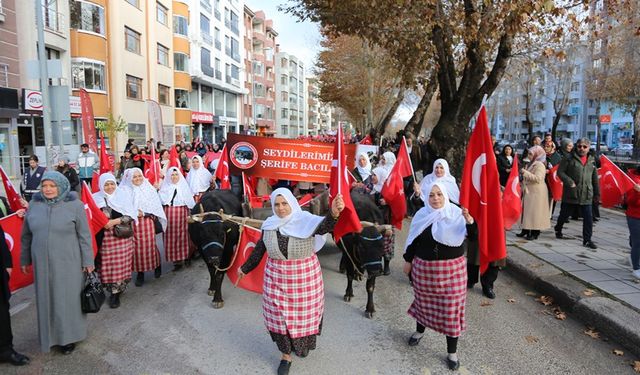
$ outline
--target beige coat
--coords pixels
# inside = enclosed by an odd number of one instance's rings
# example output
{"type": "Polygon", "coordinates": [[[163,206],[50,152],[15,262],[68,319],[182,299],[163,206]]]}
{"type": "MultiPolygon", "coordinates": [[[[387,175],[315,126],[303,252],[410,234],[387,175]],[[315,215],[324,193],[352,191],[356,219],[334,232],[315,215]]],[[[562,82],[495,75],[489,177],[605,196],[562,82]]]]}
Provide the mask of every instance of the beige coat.
{"type": "Polygon", "coordinates": [[[528,230],[544,230],[550,228],[550,212],[548,190],[545,181],[546,173],[546,169],[543,163],[536,161],[529,168],[523,170],[523,199],[522,228],[528,230]]]}

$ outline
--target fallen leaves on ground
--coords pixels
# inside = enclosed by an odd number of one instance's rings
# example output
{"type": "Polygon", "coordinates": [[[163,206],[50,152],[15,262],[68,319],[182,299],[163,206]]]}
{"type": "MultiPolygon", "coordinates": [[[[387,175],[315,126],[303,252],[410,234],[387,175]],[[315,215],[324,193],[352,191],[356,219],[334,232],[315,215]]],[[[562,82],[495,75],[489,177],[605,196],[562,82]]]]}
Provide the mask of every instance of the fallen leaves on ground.
{"type": "Polygon", "coordinates": [[[545,296],[543,295],[538,298],[535,300],[546,306],[549,306],[553,304],[553,298],[549,296],[545,296]]]}
{"type": "Polygon", "coordinates": [[[552,315],[554,314],[550,311],[545,309],[546,310],[541,310],[541,314],[542,313],[546,315],[552,315]]]}
{"type": "Polygon", "coordinates": [[[534,336],[528,335],[529,336],[525,336],[525,340],[529,343],[531,344],[539,342],[539,340],[538,338],[534,336]]]}
{"type": "Polygon", "coordinates": [[[480,304],[481,307],[484,307],[493,305],[493,303],[488,300],[484,299],[483,299],[480,304]]]}
{"type": "Polygon", "coordinates": [[[640,373],[640,361],[634,361],[632,365],[634,370],[636,373],[640,373]]]}
{"type": "Polygon", "coordinates": [[[625,353],[621,350],[617,349],[613,349],[613,354],[615,354],[617,356],[623,356],[624,354],[625,353]]]}
{"type": "Polygon", "coordinates": [[[558,307],[554,307],[552,310],[556,319],[561,320],[566,320],[567,317],[565,312],[564,312],[558,307]]]}
{"type": "Polygon", "coordinates": [[[526,294],[524,295],[530,296],[537,297],[537,293],[532,291],[528,291],[524,293],[526,294]]]}
{"type": "Polygon", "coordinates": [[[587,327],[587,331],[586,329],[583,333],[595,339],[596,339],[600,338],[600,334],[592,327],[587,327]]]}
{"type": "Polygon", "coordinates": [[[516,303],[516,299],[514,298],[510,298],[506,300],[508,301],[506,302],[512,303],[516,303]]]}
{"type": "Polygon", "coordinates": [[[530,263],[532,264],[528,264],[528,267],[533,268],[531,269],[536,269],[541,267],[544,266],[544,263],[530,263]]]}
{"type": "Polygon", "coordinates": [[[587,296],[593,296],[596,292],[595,290],[589,289],[585,289],[583,292],[584,295],[587,296]]]}

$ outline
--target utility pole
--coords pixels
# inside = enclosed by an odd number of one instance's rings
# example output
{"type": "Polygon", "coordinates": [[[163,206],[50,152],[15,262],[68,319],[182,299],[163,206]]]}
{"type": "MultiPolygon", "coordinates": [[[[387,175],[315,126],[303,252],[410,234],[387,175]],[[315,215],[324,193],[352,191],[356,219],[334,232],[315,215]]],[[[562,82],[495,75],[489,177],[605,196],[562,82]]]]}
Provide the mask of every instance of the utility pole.
{"type": "Polygon", "coordinates": [[[51,160],[53,156],[50,148],[53,147],[51,120],[51,107],[49,97],[48,72],[47,67],[47,60],[45,48],[43,9],[44,9],[43,0],[35,0],[36,23],[38,36],[38,44],[37,42],[38,51],[40,89],[42,97],[42,103],[43,109],[42,113],[43,121],[43,127],[45,139],[46,165],[48,166],[53,165],[54,161],[51,160]]]}

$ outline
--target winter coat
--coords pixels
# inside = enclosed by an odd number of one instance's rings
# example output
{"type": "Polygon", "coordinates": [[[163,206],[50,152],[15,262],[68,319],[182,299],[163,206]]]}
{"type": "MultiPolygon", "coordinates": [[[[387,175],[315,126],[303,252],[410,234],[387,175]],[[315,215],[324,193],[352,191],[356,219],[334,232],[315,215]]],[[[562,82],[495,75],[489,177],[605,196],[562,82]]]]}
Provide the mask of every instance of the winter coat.
{"type": "Polygon", "coordinates": [[[504,187],[506,185],[510,172],[512,166],[512,162],[508,160],[508,158],[503,154],[498,155],[496,160],[499,173],[500,185],[504,187]]]}
{"type": "Polygon", "coordinates": [[[523,229],[530,230],[544,230],[550,228],[550,214],[549,195],[546,183],[545,184],[546,170],[545,165],[539,161],[534,161],[528,169],[523,169],[523,204],[522,221],[521,225],[523,229]]]}
{"type": "Polygon", "coordinates": [[[79,342],[87,337],[87,326],[86,315],[82,313],[80,296],[84,286],[84,276],[82,268],[94,265],[91,234],[84,205],[78,198],[76,193],[72,191],[62,200],[52,205],[47,204],[41,193],[35,194],[26,213],[21,236],[21,266],[33,265],[40,347],[43,352],[48,352],[52,346],[79,342]]]}
{"type": "Polygon", "coordinates": [[[600,196],[597,170],[593,155],[588,155],[586,164],[584,166],[576,152],[573,152],[561,161],[557,174],[563,183],[563,191],[562,202],[571,204],[588,205],[592,204],[595,196],[600,196]],[[572,187],[573,183],[577,186],[572,187]]]}

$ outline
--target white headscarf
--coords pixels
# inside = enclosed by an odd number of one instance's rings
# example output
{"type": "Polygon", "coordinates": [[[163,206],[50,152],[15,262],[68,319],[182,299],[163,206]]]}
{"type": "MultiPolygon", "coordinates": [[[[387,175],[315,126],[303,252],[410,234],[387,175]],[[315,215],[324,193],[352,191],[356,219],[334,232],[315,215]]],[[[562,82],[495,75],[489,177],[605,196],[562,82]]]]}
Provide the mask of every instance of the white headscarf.
{"type": "Polygon", "coordinates": [[[154,187],[147,180],[142,172],[139,168],[130,168],[125,171],[119,190],[133,197],[133,205],[136,210],[140,210],[145,214],[151,214],[160,219],[163,229],[166,229],[167,221],[158,193],[154,187]],[[143,183],[139,186],[134,186],[132,180],[135,173],[140,173],[143,177],[143,183]]]}
{"type": "Polygon", "coordinates": [[[389,174],[391,170],[396,161],[396,157],[392,152],[388,151],[382,155],[385,160],[384,168],[387,169],[387,170],[389,174]]]}
{"type": "MultiPolygon", "coordinates": [[[[272,192],[270,196],[273,213],[273,215],[267,218],[262,225],[261,230],[277,230],[284,235],[304,239],[311,237],[315,232],[317,228],[324,219],[324,217],[314,215],[306,211],[302,211],[297,201],[291,192],[285,188],[278,188],[272,192]],[[291,214],[283,218],[278,217],[275,211],[275,201],[277,196],[281,196],[287,201],[291,208],[291,214]]],[[[314,249],[317,253],[323,246],[326,241],[324,235],[316,235],[314,239],[314,249]]]]}
{"type": "Polygon", "coordinates": [[[182,174],[177,167],[172,167],[167,170],[166,176],[164,179],[159,191],[160,200],[163,205],[169,205],[173,199],[173,206],[186,206],[190,209],[195,206],[195,202],[193,196],[194,195],[182,174]],[[171,178],[172,174],[175,170],[178,174],[180,180],[175,184],[172,183],[171,178]],[[176,196],[173,198],[173,193],[177,190],[176,196]]]}
{"type": "Polygon", "coordinates": [[[113,194],[109,195],[104,191],[104,186],[107,181],[115,181],[115,177],[110,173],[105,173],[100,176],[99,181],[100,191],[93,194],[94,199],[96,203],[100,208],[104,207],[105,197],[109,207],[124,216],[130,216],[136,223],[138,219],[138,213],[134,203],[133,195],[127,192],[124,192],[120,186],[117,187],[113,194]]]}
{"type": "Polygon", "coordinates": [[[377,178],[377,183],[373,185],[373,187],[372,194],[376,192],[381,192],[383,186],[388,176],[390,171],[383,167],[384,166],[380,166],[375,168],[374,168],[372,172],[377,178]]]}
{"type": "Polygon", "coordinates": [[[431,226],[433,238],[439,243],[449,246],[456,247],[462,245],[467,234],[466,227],[466,221],[462,215],[462,210],[458,207],[450,202],[447,191],[444,185],[439,182],[436,182],[428,186],[427,201],[424,207],[419,210],[415,215],[412,220],[405,246],[405,252],[409,245],[426,229],[431,226]],[[428,195],[433,187],[437,185],[443,194],[444,202],[443,208],[435,209],[428,204],[428,195]]]}
{"type": "Polygon", "coordinates": [[[367,153],[365,152],[361,152],[358,156],[356,160],[356,168],[362,179],[364,181],[370,176],[372,172],[371,171],[372,167],[367,153]],[[359,161],[361,157],[365,157],[366,163],[364,167],[360,166],[360,165],[359,161]]]}
{"type": "Polygon", "coordinates": [[[200,163],[200,167],[196,169],[192,166],[187,175],[186,180],[188,182],[189,186],[194,194],[198,194],[206,191],[210,188],[212,177],[211,173],[207,169],[203,162],[202,158],[198,155],[196,155],[191,158],[191,160],[198,159],[200,163]]]}
{"type": "Polygon", "coordinates": [[[115,193],[111,195],[106,193],[104,189],[104,185],[109,181],[113,182],[117,185],[117,181],[115,177],[112,173],[104,173],[99,176],[99,186],[100,190],[98,192],[91,194],[96,204],[99,208],[103,208],[107,205],[107,201],[111,199],[115,193]]]}
{"type": "Polygon", "coordinates": [[[420,185],[421,197],[426,206],[432,183],[437,182],[445,187],[450,200],[458,205],[459,201],[459,196],[460,194],[458,186],[454,177],[450,173],[448,162],[444,159],[437,159],[433,165],[433,172],[424,177],[420,185]],[[438,164],[442,166],[444,170],[444,176],[440,177],[436,177],[435,170],[438,164]]]}

